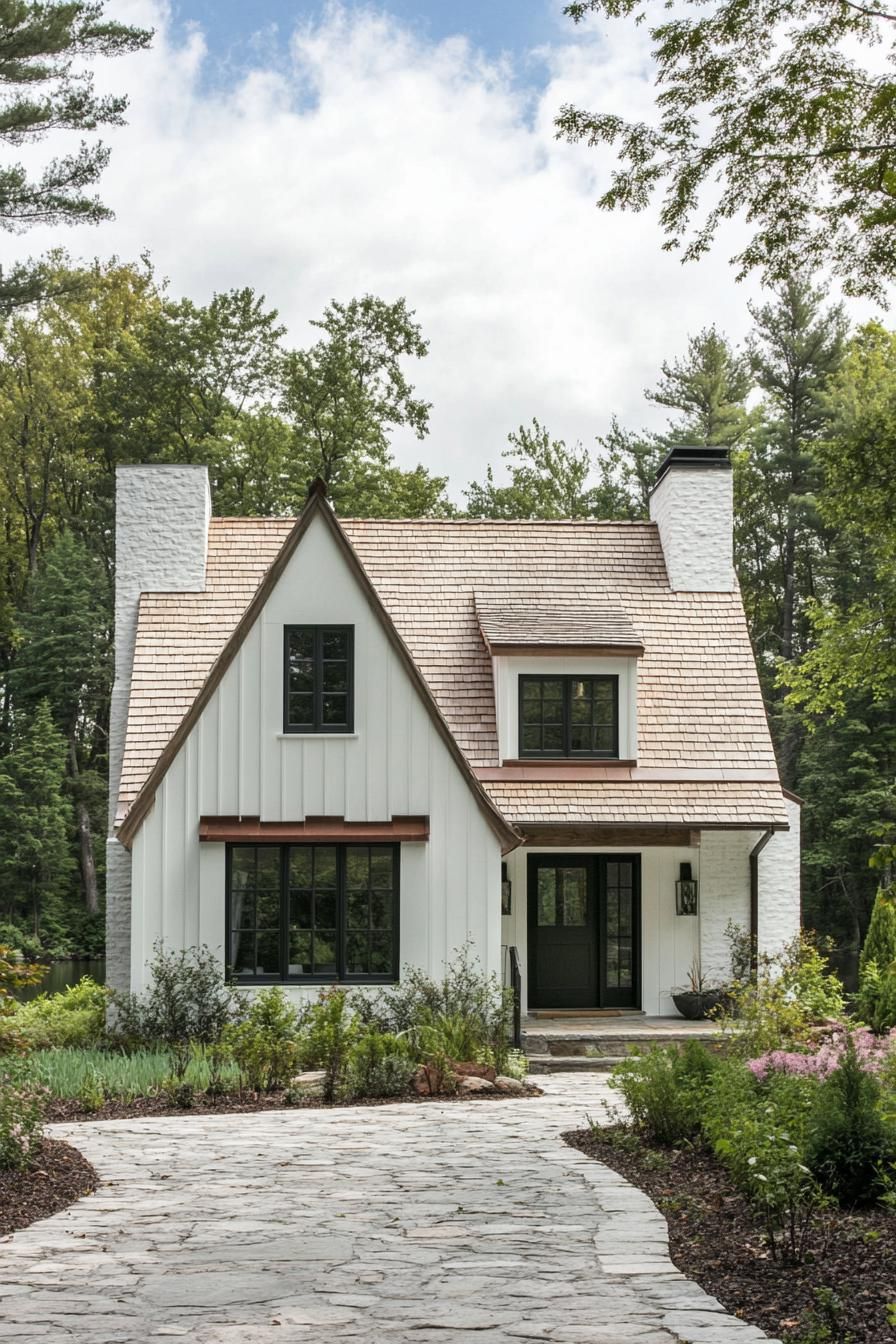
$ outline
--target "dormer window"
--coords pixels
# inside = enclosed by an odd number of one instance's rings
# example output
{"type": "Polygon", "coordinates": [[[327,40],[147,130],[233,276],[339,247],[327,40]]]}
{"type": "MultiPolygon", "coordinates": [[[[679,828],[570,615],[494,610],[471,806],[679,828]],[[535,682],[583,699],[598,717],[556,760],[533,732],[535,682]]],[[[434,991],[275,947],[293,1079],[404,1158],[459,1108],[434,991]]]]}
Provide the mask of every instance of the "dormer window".
{"type": "Polygon", "coordinates": [[[284,627],[284,733],[349,733],[353,731],[353,626],[302,625],[284,627]]]}
{"type": "Polygon", "coordinates": [[[619,678],[612,675],[585,676],[521,675],[519,679],[519,754],[521,758],[577,758],[619,759],[619,678]]]}

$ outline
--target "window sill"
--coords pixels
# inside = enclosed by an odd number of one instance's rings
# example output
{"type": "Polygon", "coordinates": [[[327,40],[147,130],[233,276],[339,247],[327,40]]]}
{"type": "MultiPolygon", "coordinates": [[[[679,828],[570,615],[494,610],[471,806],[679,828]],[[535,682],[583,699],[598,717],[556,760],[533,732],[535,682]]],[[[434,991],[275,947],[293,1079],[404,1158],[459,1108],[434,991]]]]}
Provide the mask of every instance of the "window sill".
{"type": "Polygon", "coordinates": [[[354,732],[350,733],[342,732],[282,732],[275,735],[278,740],[337,741],[347,741],[358,740],[360,735],[354,732]]]}
{"type": "Polygon", "coordinates": [[[525,766],[536,764],[602,766],[610,765],[621,766],[634,766],[637,761],[616,755],[604,756],[581,754],[559,755],[533,754],[511,758],[507,758],[502,761],[502,766],[525,766]]]}
{"type": "Polygon", "coordinates": [[[236,977],[232,982],[235,987],[269,987],[273,986],[288,987],[307,986],[316,987],[329,986],[335,988],[349,988],[368,985],[383,986],[397,985],[400,979],[397,975],[358,977],[340,980],[331,977],[307,976],[285,978],[274,976],[236,977]]]}

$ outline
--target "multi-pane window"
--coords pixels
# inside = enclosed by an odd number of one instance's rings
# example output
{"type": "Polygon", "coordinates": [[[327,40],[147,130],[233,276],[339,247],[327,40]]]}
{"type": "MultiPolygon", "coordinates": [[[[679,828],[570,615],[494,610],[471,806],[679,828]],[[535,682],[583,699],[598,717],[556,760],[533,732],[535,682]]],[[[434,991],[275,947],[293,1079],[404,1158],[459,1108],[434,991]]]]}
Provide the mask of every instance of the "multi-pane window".
{"type": "Polygon", "coordinates": [[[286,626],[284,640],[285,662],[284,691],[284,732],[351,732],[353,724],[353,628],[348,626],[286,626]]]}
{"type": "Polygon", "coordinates": [[[609,993],[631,991],[634,983],[634,917],[635,903],[634,866],[631,861],[606,861],[606,896],[605,961],[606,989],[609,993]]]}
{"type": "Polygon", "coordinates": [[[242,980],[391,980],[397,978],[399,847],[392,845],[332,845],[230,846],[228,852],[228,911],[229,959],[233,973],[242,980]]]}
{"type": "Polygon", "coordinates": [[[595,676],[587,677],[538,675],[519,677],[519,757],[582,757],[618,758],[618,678],[614,676],[595,676]]]}

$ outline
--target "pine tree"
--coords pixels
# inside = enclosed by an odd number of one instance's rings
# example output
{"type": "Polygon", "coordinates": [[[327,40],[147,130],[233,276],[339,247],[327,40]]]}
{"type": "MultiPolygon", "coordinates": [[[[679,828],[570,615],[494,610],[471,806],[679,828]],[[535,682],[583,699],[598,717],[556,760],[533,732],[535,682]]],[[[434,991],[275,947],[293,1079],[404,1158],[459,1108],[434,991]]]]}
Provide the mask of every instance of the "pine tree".
{"type": "Polygon", "coordinates": [[[882,973],[896,965],[896,890],[882,887],[878,891],[860,958],[860,974],[867,969],[869,963],[874,962],[882,973]]]}
{"type": "Polygon", "coordinates": [[[644,392],[649,400],[681,414],[681,419],[671,422],[666,435],[667,441],[704,446],[733,446],[743,439],[750,427],[750,417],[745,404],[752,382],[748,361],[734,350],[724,336],[711,326],[689,339],[686,358],[662,363],[662,376],[655,389],[644,392]]]}
{"type": "MultiPolygon", "coordinates": [[[[17,148],[58,130],[93,131],[100,125],[121,125],[127,104],[126,96],[96,96],[86,61],[143,49],[150,43],[152,32],[103,19],[104,3],[93,0],[0,0],[0,141],[17,148]]],[[[0,168],[0,227],[15,231],[34,225],[101,221],[112,214],[91,191],[109,160],[109,151],[101,142],[92,146],[82,142],[77,152],[49,160],[38,179],[31,178],[22,163],[10,163],[0,168]]],[[[40,298],[54,284],[45,266],[19,265],[0,278],[0,309],[9,310],[40,298]]]]}
{"type": "Polygon", "coordinates": [[[0,880],[9,921],[24,917],[29,920],[35,937],[40,938],[48,916],[58,915],[59,902],[73,866],[69,848],[69,834],[72,818],[71,805],[65,794],[67,743],[54,725],[49,703],[43,700],[29,718],[22,716],[11,752],[0,761],[0,880]]]}
{"type": "Polygon", "coordinates": [[[877,894],[859,963],[859,991],[856,1004],[859,1016],[877,1031],[888,1030],[896,1024],[896,888],[882,885],[877,894]]]}
{"type": "Polygon", "coordinates": [[[805,652],[811,636],[806,607],[815,591],[827,539],[814,501],[822,480],[817,446],[829,422],[823,395],[843,356],[847,321],[841,306],[825,306],[825,291],[796,276],[778,289],[772,302],[750,309],[755,325],[748,344],[752,370],[763,395],[762,408],[749,439],[735,458],[736,544],[739,577],[775,735],[782,777],[787,787],[795,788],[803,733],[802,717],[782,711],[782,691],[777,682],[780,663],[789,663],[805,652]]]}
{"type": "Polygon", "coordinates": [[[108,586],[103,566],[69,530],[55,540],[29,585],[28,605],[19,622],[20,646],[9,678],[15,708],[33,712],[40,703],[48,704],[55,725],[67,742],[67,771],[70,778],[77,823],[82,891],[87,912],[97,913],[99,902],[91,810],[101,783],[98,773],[104,769],[104,735],[98,726],[104,722],[106,698],[111,677],[111,619],[108,586]]]}

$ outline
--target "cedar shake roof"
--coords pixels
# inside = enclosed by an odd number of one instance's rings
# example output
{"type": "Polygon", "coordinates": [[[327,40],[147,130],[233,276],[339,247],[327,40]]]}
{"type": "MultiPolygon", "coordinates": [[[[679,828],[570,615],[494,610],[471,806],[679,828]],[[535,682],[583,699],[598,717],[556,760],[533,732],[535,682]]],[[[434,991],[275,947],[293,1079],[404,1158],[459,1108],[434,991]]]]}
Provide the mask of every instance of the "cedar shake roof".
{"type": "Polygon", "coordinates": [[[606,604],[592,608],[584,607],[580,599],[571,604],[546,604],[544,600],[521,603],[506,602],[493,605],[478,595],[475,600],[477,620],[487,646],[495,653],[502,648],[559,648],[564,646],[593,647],[596,653],[603,648],[623,649],[630,648],[633,655],[643,650],[640,638],[625,612],[606,604]]]}
{"type": "MultiPolygon", "coordinates": [[[[659,781],[631,786],[500,784],[484,785],[510,821],[540,807],[540,820],[581,818],[590,808],[612,807],[610,793],[627,815],[695,824],[698,813],[765,824],[773,794],[777,820],[783,813],[779,785],[745,785],[744,774],[754,772],[756,780],[777,781],[777,768],[739,593],[671,592],[657,530],[652,523],[455,520],[339,520],[377,594],[425,680],[460,749],[474,769],[499,766],[492,665],[476,609],[488,622],[521,621],[526,611],[537,628],[563,629],[577,640],[613,620],[615,630],[644,644],[638,667],[638,766],[682,770],[691,781],[686,795],[659,781]],[[711,788],[696,788],[693,774],[702,770],[716,779],[711,788]],[[723,770],[739,771],[740,782],[717,778],[723,770]]],[[[130,806],[192,702],[294,525],[295,519],[211,519],[205,593],[143,594],[140,604],[118,812],[130,806]]]]}
{"type": "Polygon", "coordinates": [[[695,828],[787,828],[787,815],[780,786],[773,783],[729,781],[619,783],[555,781],[548,782],[486,781],[484,787],[505,816],[517,826],[532,824],[662,825],[695,828]]]}

